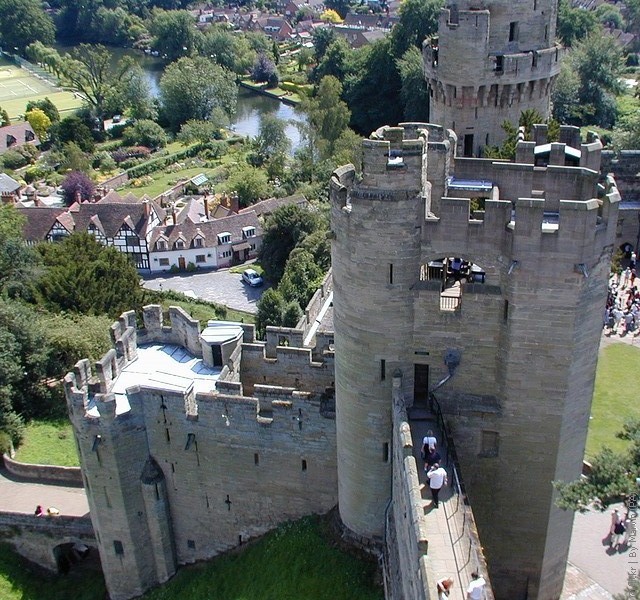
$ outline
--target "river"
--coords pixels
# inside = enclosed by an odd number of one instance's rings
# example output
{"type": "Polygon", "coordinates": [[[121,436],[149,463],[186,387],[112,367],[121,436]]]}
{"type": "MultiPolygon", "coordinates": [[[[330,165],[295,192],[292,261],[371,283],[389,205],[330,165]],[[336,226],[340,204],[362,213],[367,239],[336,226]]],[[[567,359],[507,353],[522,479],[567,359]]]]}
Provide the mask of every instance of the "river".
{"type": "MultiPolygon", "coordinates": [[[[291,142],[291,153],[300,146],[301,140],[299,130],[293,123],[304,121],[304,116],[299,113],[291,106],[269,97],[256,94],[245,88],[239,88],[237,108],[235,115],[230,119],[230,129],[239,134],[254,137],[258,135],[261,115],[271,114],[287,123],[286,130],[287,136],[291,142]]],[[[121,48],[109,48],[112,54],[114,66],[124,56],[133,57],[141,67],[147,80],[152,95],[157,98],[160,92],[159,87],[159,82],[164,70],[164,63],[159,59],[131,49],[121,48]]],[[[55,48],[62,54],[70,52],[71,47],[56,44],[55,48]]]]}

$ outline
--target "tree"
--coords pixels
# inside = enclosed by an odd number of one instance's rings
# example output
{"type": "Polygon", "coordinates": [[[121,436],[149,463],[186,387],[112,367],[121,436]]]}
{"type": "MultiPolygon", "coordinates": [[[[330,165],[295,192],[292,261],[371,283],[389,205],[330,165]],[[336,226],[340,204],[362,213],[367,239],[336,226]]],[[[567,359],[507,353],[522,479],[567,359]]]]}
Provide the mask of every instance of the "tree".
{"type": "Polygon", "coordinates": [[[259,251],[259,260],[268,279],[276,283],[280,281],[284,273],[286,262],[292,250],[308,236],[318,228],[318,216],[306,209],[293,205],[279,207],[268,219],[265,225],[262,245],[259,251]]]}
{"type": "Polygon", "coordinates": [[[637,575],[637,570],[635,574],[631,573],[628,575],[628,579],[627,586],[622,594],[615,594],[613,598],[616,600],[637,600],[640,596],[640,580],[637,575]]]}
{"type": "Polygon", "coordinates": [[[223,67],[238,74],[243,74],[249,71],[255,60],[256,54],[249,44],[245,36],[229,30],[224,25],[212,25],[204,34],[202,42],[202,55],[210,57],[223,67]]]}
{"type": "Polygon", "coordinates": [[[58,123],[52,126],[49,132],[52,140],[60,146],[68,142],[72,142],[78,145],[84,152],[92,152],[95,146],[95,142],[89,128],[79,117],[72,115],[63,119],[58,123]]]}
{"type": "Polygon", "coordinates": [[[228,123],[228,117],[221,109],[217,108],[212,112],[210,119],[206,121],[200,120],[190,120],[182,125],[176,139],[186,146],[195,142],[208,143],[222,137],[221,129],[228,123]]]}
{"type": "Polygon", "coordinates": [[[620,49],[605,36],[594,33],[575,45],[568,59],[569,67],[574,70],[580,82],[578,93],[580,112],[580,125],[594,124],[606,128],[611,128],[616,120],[617,112],[615,96],[621,93],[623,88],[620,78],[623,67],[622,55],[620,49]]]}
{"type": "Polygon", "coordinates": [[[0,44],[10,51],[16,47],[21,54],[28,45],[36,41],[40,41],[45,44],[53,44],[55,37],[55,30],[52,19],[45,13],[40,0],[0,0],[0,40],[0,44]]]}
{"type": "Polygon", "coordinates": [[[613,144],[617,151],[627,149],[631,150],[640,148],[640,113],[636,112],[621,120],[614,129],[613,134],[613,144]]]}
{"type": "Polygon", "coordinates": [[[34,275],[37,264],[37,257],[31,248],[26,246],[22,235],[25,219],[12,204],[0,204],[0,296],[20,297],[30,297],[29,288],[34,279],[34,275]]]}
{"type": "Polygon", "coordinates": [[[48,136],[48,131],[52,123],[48,116],[41,109],[35,108],[26,113],[25,117],[38,137],[42,141],[46,140],[48,136]]]}
{"type": "Polygon", "coordinates": [[[622,29],[624,26],[624,21],[620,9],[616,6],[605,3],[596,7],[594,13],[599,23],[607,27],[622,29]]]}
{"type": "Polygon", "coordinates": [[[124,129],[123,134],[123,141],[125,145],[132,146],[140,145],[155,149],[166,146],[167,142],[167,136],[162,127],[153,121],[149,120],[138,120],[135,124],[124,129]]]}
{"type": "Polygon", "coordinates": [[[290,147],[290,141],[286,134],[286,123],[274,115],[268,114],[263,114],[260,118],[259,134],[254,141],[259,164],[269,163],[269,161],[281,159],[285,156],[290,147]]]}
{"type": "Polygon", "coordinates": [[[276,66],[272,60],[268,58],[265,54],[262,53],[257,56],[251,72],[251,76],[252,80],[258,83],[265,82],[267,83],[269,87],[277,87],[279,78],[276,66]]]}
{"type": "Polygon", "coordinates": [[[337,37],[334,29],[329,27],[323,27],[321,28],[316,28],[313,32],[313,40],[316,62],[319,63],[323,58],[329,46],[337,37]]]}
{"type": "Polygon", "coordinates": [[[313,77],[315,81],[321,81],[323,77],[331,75],[341,81],[350,73],[351,65],[351,57],[354,53],[345,38],[339,37],[330,43],[325,52],[323,57],[314,70],[313,77]]]}
{"type": "Polygon", "coordinates": [[[562,124],[572,124],[580,122],[581,116],[579,102],[580,79],[575,70],[570,66],[569,61],[565,61],[556,80],[552,90],[551,99],[553,117],[562,124]]]}
{"type": "Polygon", "coordinates": [[[584,513],[592,506],[604,511],[609,504],[625,499],[637,493],[637,479],[640,475],[640,420],[635,419],[625,423],[622,431],[617,434],[620,438],[630,440],[630,445],[625,453],[617,453],[606,447],[601,450],[592,462],[591,472],[587,478],[583,478],[570,482],[553,482],[558,493],[557,506],[566,510],[576,510],[584,513]]]}
{"type": "Polygon", "coordinates": [[[58,110],[54,103],[47,97],[43,99],[35,100],[31,100],[27,102],[25,112],[27,113],[34,109],[39,109],[44,112],[52,124],[60,121],[60,115],[58,110]]]}
{"type": "Polygon", "coordinates": [[[572,8],[569,0],[560,0],[558,6],[557,27],[556,31],[557,35],[565,46],[573,46],[577,43],[590,35],[595,33],[598,28],[598,24],[596,16],[594,12],[580,8],[572,8]]]}
{"type": "Polygon", "coordinates": [[[322,157],[331,156],[336,141],[347,127],[351,115],[346,103],[341,100],[342,86],[336,77],[328,76],[322,79],[314,97],[303,99],[300,105],[302,111],[306,113],[308,120],[308,130],[303,132],[314,153],[317,149],[322,157]]]}
{"type": "Polygon", "coordinates": [[[306,307],[314,293],[321,283],[323,276],[323,272],[320,267],[316,264],[313,255],[309,252],[299,247],[293,250],[288,258],[283,276],[278,287],[278,288],[286,302],[296,301],[301,308],[306,307]]]}
{"type": "Polygon", "coordinates": [[[168,66],[163,75],[160,82],[160,94],[163,112],[172,129],[177,130],[181,124],[191,120],[209,120],[215,108],[220,108],[229,116],[235,111],[237,96],[237,88],[233,74],[210,60],[202,57],[182,58],[168,66]]]}
{"type": "Polygon", "coordinates": [[[269,196],[272,190],[269,184],[266,173],[262,170],[248,165],[247,166],[238,168],[229,178],[225,184],[225,191],[230,192],[237,191],[239,202],[241,207],[245,207],[269,196]]]}
{"type": "Polygon", "coordinates": [[[60,154],[59,171],[61,172],[76,171],[86,173],[91,172],[92,167],[92,163],[89,155],[83,151],[78,145],[73,142],[67,142],[62,147],[60,154]]]}
{"type": "Polygon", "coordinates": [[[4,108],[0,107],[0,127],[3,127],[10,124],[10,119],[7,112],[4,108]]]}
{"type": "Polygon", "coordinates": [[[69,205],[78,199],[83,200],[91,200],[95,191],[95,185],[85,173],[78,171],[73,171],[67,175],[61,184],[61,188],[63,189],[65,202],[69,205]]]}
{"type": "MultiPolygon", "coordinates": [[[[158,112],[156,104],[152,95],[149,83],[140,65],[136,64],[127,70],[121,79],[117,89],[117,94],[122,107],[122,112],[126,112],[128,116],[135,120],[140,119],[156,120],[158,112]]],[[[113,114],[117,113],[114,109],[113,114]]]]}
{"type": "Polygon", "coordinates": [[[397,58],[402,57],[411,45],[421,50],[423,41],[437,32],[440,11],[444,4],[444,0],[404,0],[400,7],[399,14],[399,21],[394,27],[391,34],[391,44],[393,56],[397,58]]]}
{"type": "Polygon", "coordinates": [[[72,50],[70,54],[62,59],[60,67],[63,82],[74,91],[80,94],[100,121],[100,127],[106,114],[106,107],[110,98],[117,91],[119,83],[132,67],[132,62],[128,60],[121,60],[115,69],[112,65],[111,54],[104,46],[82,44],[72,50]]]}
{"type": "Polygon", "coordinates": [[[385,38],[355,51],[355,64],[351,72],[355,74],[345,80],[343,96],[351,112],[351,125],[357,132],[367,135],[372,131],[383,125],[390,124],[396,124],[402,120],[403,108],[400,97],[401,81],[389,38],[385,38]]]}
{"type": "Polygon", "coordinates": [[[285,308],[285,302],[281,294],[275,288],[270,288],[263,293],[257,304],[256,323],[256,331],[258,338],[263,339],[265,335],[267,326],[282,326],[283,316],[285,308]]]}
{"type": "Polygon", "coordinates": [[[327,8],[334,11],[343,19],[346,15],[349,10],[350,6],[349,0],[326,0],[324,3],[327,8]]]}
{"type": "Polygon", "coordinates": [[[338,24],[343,22],[343,19],[338,12],[332,9],[326,9],[320,16],[320,20],[329,23],[338,24]]]}
{"type": "Polygon", "coordinates": [[[63,241],[55,244],[42,244],[37,246],[46,270],[38,284],[38,291],[42,304],[50,310],[91,315],[106,314],[115,318],[123,312],[140,306],[142,296],[138,272],[129,258],[114,247],[103,246],[87,233],[74,233],[63,241]]]}
{"type": "Polygon", "coordinates": [[[401,97],[403,105],[403,116],[406,121],[421,122],[428,122],[429,118],[429,93],[424,76],[422,56],[420,51],[416,47],[411,46],[397,63],[401,81],[401,97]]]}
{"type": "Polygon", "coordinates": [[[195,19],[188,11],[180,10],[165,11],[156,9],[153,14],[149,30],[153,37],[152,48],[159,52],[161,56],[169,62],[173,62],[182,57],[194,55],[201,42],[201,35],[196,28],[195,19]]]}

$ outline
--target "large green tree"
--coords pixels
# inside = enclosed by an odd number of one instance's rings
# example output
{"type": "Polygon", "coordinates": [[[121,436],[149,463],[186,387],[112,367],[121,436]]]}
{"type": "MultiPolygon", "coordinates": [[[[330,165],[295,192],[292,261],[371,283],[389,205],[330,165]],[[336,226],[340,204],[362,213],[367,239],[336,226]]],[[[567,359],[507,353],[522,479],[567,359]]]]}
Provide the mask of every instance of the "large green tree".
{"type": "Polygon", "coordinates": [[[153,13],[150,28],[150,32],[153,37],[152,46],[167,62],[172,62],[182,57],[195,55],[201,43],[201,34],[196,28],[194,18],[190,12],[182,10],[168,11],[158,10],[153,13]]]}
{"type": "Polygon", "coordinates": [[[33,42],[39,41],[45,44],[53,44],[55,37],[55,29],[52,20],[44,10],[42,2],[38,0],[0,0],[0,45],[10,52],[17,48],[18,52],[23,53],[26,47],[33,42]]]}
{"type": "Polygon", "coordinates": [[[424,76],[422,54],[416,47],[411,46],[397,62],[399,72],[401,81],[401,97],[403,105],[403,117],[406,121],[421,122],[428,122],[429,118],[429,97],[428,88],[424,76]]]}
{"type": "Polygon", "coordinates": [[[558,5],[557,22],[557,35],[565,46],[572,46],[574,45],[599,29],[597,17],[593,11],[571,6],[570,0],[560,0],[558,5]]]}
{"type": "Polygon", "coordinates": [[[423,41],[437,32],[440,11],[444,4],[444,0],[404,0],[400,6],[399,15],[399,21],[394,27],[391,34],[391,43],[394,57],[401,58],[411,46],[421,49],[423,41]]]}
{"type": "Polygon", "coordinates": [[[201,45],[201,54],[211,58],[223,67],[238,74],[243,74],[249,71],[254,62],[256,57],[256,53],[251,47],[248,41],[244,35],[240,35],[239,32],[231,31],[225,26],[221,25],[213,25],[204,33],[201,45]]]}
{"type": "Polygon", "coordinates": [[[91,235],[84,233],[74,233],[63,241],[55,244],[42,244],[38,246],[45,270],[38,284],[38,293],[42,304],[50,310],[93,315],[107,314],[113,317],[119,316],[123,311],[138,307],[141,302],[142,294],[139,275],[130,259],[115,248],[102,246],[91,235]]]}
{"type": "Polygon", "coordinates": [[[278,288],[286,302],[295,301],[301,308],[306,307],[311,298],[316,290],[320,286],[324,274],[322,270],[316,263],[312,254],[303,248],[296,248],[291,253],[287,261],[283,275],[278,288]]]}
{"type": "Polygon", "coordinates": [[[309,235],[319,228],[320,222],[317,214],[295,205],[288,205],[278,209],[267,219],[264,232],[262,245],[259,252],[259,260],[268,279],[277,284],[284,274],[285,266],[291,251],[309,235]]]}
{"type": "Polygon", "coordinates": [[[174,130],[178,130],[181,124],[191,120],[208,120],[216,108],[222,109],[227,115],[231,115],[235,110],[237,99],[237,88],[234,75],[210,59],[199,57],[193,58],[185,57],[169,65],[162,76],[160,83],[161,100],[163,113],[167,121],[174,130]]]}
{"type": "Polygon", "coordinates": [[[12,204],[0,204],[0,296],[30,296],[30,284],[32,283],[37,265],[37,257],[31,248],[26,246],[22,234],[25,220],[12,204]]]}

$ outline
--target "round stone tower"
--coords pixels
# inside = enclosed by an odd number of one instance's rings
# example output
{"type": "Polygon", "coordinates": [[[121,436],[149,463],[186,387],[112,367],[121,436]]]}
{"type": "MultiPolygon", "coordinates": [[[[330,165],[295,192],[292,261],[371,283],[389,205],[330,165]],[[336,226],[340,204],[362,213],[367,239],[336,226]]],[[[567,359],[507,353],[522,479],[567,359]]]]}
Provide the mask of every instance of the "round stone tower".
{"type": "Polygon", "coordinates": [[[561,48],[555,41],[557,0],[461,0],[442,9],[439,21],[438,36],[425,40],[423,50],[425,76],[430,90],[430,121],[455,131],[459,139],[458,154],[464,156],[480,156],[484,146],[501,144],[505,136],[501,126],[505,120],[517,124],[521,113],[528,109],[536,109],[544,118],[548,117],[551,86],[560,69],[561,48]]]}
{"type": "Polygon", "coordinates": [[[331,180],[333,242],[332,261],[334,293],[336,411],[339,507],[342,522],[357,536],[371,540],[383,537],[384,513],[390,497],[391,475],[391,406],[393,371],[404,365],[407,346],[413,327],[413,298],[404,292],[415,279],[415,268],[420,256],[420,224],[424,218],[425,199],[423,195],[427,148],[426,132],[414,139],[405,139],[405,128],[381,128],[363,143],[363,176],[358,183],[352,164],[337,170],[331,180]]]}

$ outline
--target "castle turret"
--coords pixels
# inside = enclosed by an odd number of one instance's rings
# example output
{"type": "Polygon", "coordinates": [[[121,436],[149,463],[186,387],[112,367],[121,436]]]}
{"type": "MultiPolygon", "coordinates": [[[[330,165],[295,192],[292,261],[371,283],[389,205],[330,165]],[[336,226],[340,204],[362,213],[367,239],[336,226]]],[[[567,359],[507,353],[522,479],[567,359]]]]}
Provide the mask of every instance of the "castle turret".
{"type": "Polygon", "coordinates": [[[420,225],[425,213],[425,198],[427,134],[425,130],[412,139],[405,139],[403,128],[383,128],[363,142],[363,172],[361,182],[354,185],[355,173],[351,166],[338,170],[331,180],[333,244],[332,255],[334,292],[335,357],[339,511],[344,524],[359,537],[376,538],[383,534],[384,514],[390,492],[391,385],[394,371],[404,358],[413,326],[413,304],[411,296],[403,292],[411,286],[420,251],[420,225]]]}
{"type": "Polygon", "coordinates": [[[441,11],[437,37],[426,40],[423,46],[424,69],[430,92],[430,120],[456,132],[459,140],[458,153],[465,156],[479,156],[484,146],[500,144],[506,136],[500,125],[506,120],[517,125],[521,113],[528,109],[536,109],[544,118],[548,117],[551,86],[560,69],[561,48],[555,41],[557,0],[463,0],[455,4],[449,4],[441,11]]]}

